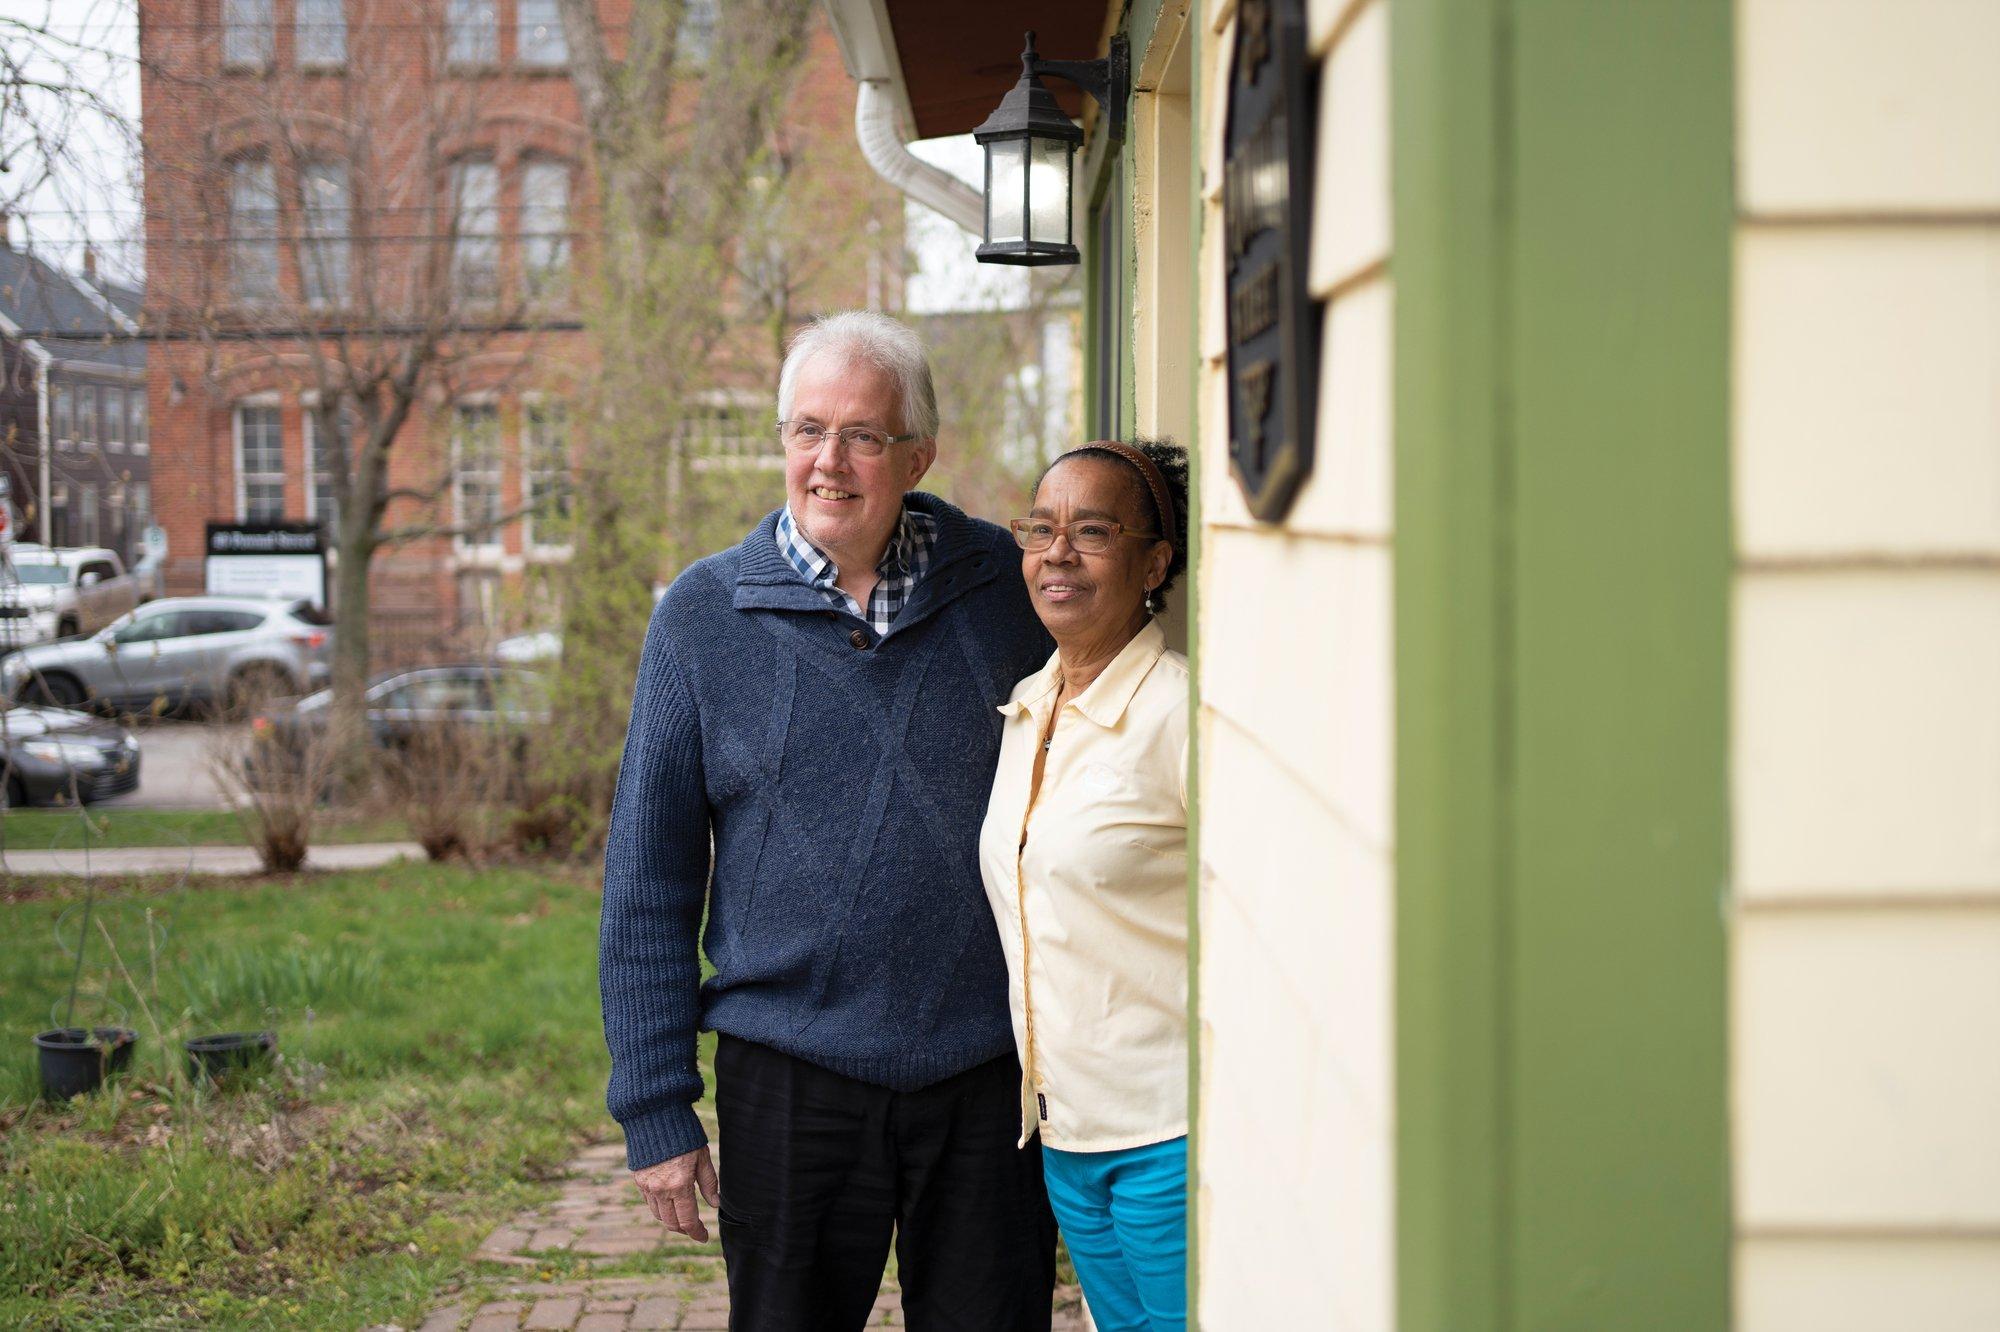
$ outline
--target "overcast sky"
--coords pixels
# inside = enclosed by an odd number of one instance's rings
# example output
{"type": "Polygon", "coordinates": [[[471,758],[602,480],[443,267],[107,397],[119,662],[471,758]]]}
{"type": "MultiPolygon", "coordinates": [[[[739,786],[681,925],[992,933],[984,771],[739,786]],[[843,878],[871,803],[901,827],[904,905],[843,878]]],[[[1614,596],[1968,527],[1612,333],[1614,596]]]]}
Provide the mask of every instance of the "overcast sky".
{"type": "MultiPolygon", "coordinates": [[[[78,266],[85,243],[95,246],[105,270],[131,279],[140,275],[140,200],[136,158],[113,126],[96,115],[65,119],[55,97],[32,93],[35,118],[45,126],[63,126],[72,153],[58,174],[22,198],[19,191],[39,173],[17,120],[0,120],[0,149],[9,169],[0,175],[0,197],[13,203],[8,239],[17,245],[30,243],[56,261],[78,266]]],[[[0,0],[0,35],[12,64],[22,64],[30,78],[55,79],[69,72],[112,104],[126,120],[136,125],[139,106],[136,0],[0,0]],[[47,34],[40,42],[27,39],[19,24],[47,34]]]]}

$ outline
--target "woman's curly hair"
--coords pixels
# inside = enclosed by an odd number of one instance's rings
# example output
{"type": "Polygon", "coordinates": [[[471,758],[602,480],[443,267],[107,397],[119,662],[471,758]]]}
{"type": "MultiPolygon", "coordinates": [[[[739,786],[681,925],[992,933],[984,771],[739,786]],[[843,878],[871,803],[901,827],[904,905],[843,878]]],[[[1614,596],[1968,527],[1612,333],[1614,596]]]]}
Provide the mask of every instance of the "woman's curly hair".
{"type": "MultiPolygon", "coordinates": [[[[1166,594],[1172,589],[1187,566],[1187,547],[1191,518],[1189,511],[1189,460],[1186,450],[1169,438],[1134,437],[1123,441],[1141,452],[1161,474],[1173,511],[1173,529],[1177,534],[1166,575],[1152,593],[1158,613],[1166,609],[1166,594]]],[[[1112,451],[1085,444],[1061,454],[1044,469],[1043,476],[1064,461],[1086,453],[1118,461],[1129,474],[1143,509],[1153,517],[1155,531],[1167,531],[1167,525],[1158,511],[1152,488],[1141,471],[1130,459],[1112,451]]]]}

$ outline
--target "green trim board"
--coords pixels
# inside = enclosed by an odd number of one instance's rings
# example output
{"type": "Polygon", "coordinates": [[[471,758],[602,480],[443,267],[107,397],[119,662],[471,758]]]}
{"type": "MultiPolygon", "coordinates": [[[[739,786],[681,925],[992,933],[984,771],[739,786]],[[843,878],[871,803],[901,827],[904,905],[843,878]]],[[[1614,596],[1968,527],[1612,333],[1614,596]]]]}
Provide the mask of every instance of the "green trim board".
{"type": "Polygon", "coordinates": [[[1401,1332],[1705,1332],[1730,1325],[1731,1241],[1726,1102],[1727,663],[1729,590],[1728,393],[1732,98],[1729,0],[1610,5],[1561,0],[1394,0],[1391,59],[1395,329],[1397,918],[1397,1324],[1401,1332]]]}

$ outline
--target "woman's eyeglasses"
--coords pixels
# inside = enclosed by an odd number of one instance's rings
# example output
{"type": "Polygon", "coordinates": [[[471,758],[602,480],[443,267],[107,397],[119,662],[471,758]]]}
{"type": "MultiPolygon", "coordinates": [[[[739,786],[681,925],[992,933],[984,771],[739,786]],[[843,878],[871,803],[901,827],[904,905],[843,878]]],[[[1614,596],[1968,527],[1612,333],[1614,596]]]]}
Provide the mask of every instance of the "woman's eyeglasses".
{"type": "Polygon", "coordinates": [[[1161,539],[1157,532],[1129,530],[1123,524],[1110,520],[1087,519],[1061,524],[1042,519],[1020,518],[1010,521],[1010,527],[1018,544],[1024,551],[1037,552],[1048,549],[1058,535],[1064,536],[1073,550],[1085,554],[1099,554],[1109,550],[1113,542],[1122,536],[1154,540],[1161,539]]]}
{"type": "Polygon", "coordinates": [[[892,435],[872,427],[852,426],[835,431],[817,423],[806,421],[782,421],[777,424],[781,440],[788,449],[802,453],[816,452],[831,438],[837,437],[850,454],[860,457],[879,457],[890,444],[910,441],[919,437],[914,434],[892,435]]]}

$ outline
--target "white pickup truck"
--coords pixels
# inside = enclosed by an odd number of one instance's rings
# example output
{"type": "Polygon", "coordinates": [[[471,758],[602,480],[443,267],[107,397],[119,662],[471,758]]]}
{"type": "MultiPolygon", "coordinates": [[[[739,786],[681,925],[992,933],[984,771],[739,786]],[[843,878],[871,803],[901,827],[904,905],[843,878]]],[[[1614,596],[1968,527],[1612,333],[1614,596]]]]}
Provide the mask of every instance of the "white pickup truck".
{"type": "Polygon", "coordinates": [[[0,652],[94,632],[156,595],[152,576],[128,572],[117,553],[107,548],[50,548],[18,542],[0,552],[0,652]]]}

